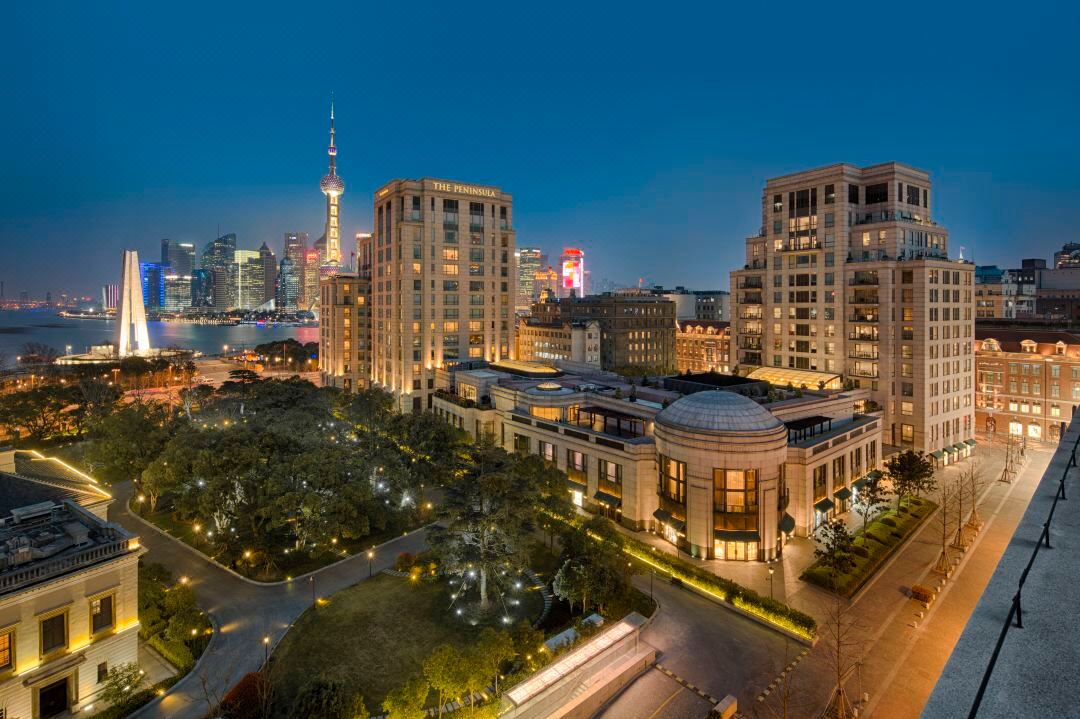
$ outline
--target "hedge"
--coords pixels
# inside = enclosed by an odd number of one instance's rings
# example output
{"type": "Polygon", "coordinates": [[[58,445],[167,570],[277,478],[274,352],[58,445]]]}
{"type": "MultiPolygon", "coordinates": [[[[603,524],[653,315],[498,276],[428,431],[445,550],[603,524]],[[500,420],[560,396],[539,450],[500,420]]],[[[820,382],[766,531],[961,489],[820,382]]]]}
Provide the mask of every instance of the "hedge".
{"type": "Polygon", "coordinates": [[[159,635],[154,635],[149,638],[148,643],[183,675],[190,671],[194,664],[194,658],[190,649],[182,642],[166,640],[159,635]]]}
{"type": "MultiPolygon", "coordinates": [[[[680,558],[657,550],[651,545],[628,535],[622,535],[624,552],[640,561],[653,565],[668,573],[675,578],[778,627],[783,628],[809,640],[813,640],[816,635],[816,621],[810,616],[789,606],[778,600],[763,596],[731,580],[714,574],[680,558]]],[[[583,522],[579,517],[569,518],[551,514],[558,520],[580,527],[583,522]]]]}

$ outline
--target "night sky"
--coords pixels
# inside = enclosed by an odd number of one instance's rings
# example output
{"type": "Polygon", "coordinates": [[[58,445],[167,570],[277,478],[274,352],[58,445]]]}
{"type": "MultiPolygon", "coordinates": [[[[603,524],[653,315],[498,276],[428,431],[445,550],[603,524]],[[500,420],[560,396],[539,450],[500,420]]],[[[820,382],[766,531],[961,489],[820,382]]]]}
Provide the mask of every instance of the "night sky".
{"type": "Polygon", "coordinates": [[[1080,181],[1078,11],[1066,3],[742,3],[581,5],[585,3],[261,3],[235,9],[232,3],[21,3],[8,8],[0,57],[2,168],[0,175],[0,272],[9,300],[20,290],[89,293],[118,278],[121,248],[134,246],[144,260],[157,260],[161,237],[203,245],[218,232],[235,232],[244,249],[268,241],[277,253],[285,231],[322,232],[324,202],[317,185],[325,169],[329,96],[335,92],[345,238],[371,227],[371,191],[390,178],[432,176],[499,186],[514,194],[518,245],[537,245],[555,255],[564,244],[583,247],[594,279],[727,289],[729,270],[743,263],[743,239],[759,230],[761,187],[772,176],[840,161],[866,165],[895,159],[928,170],[936,187],[936,218],[951,231],[951,247],[978,262],[1017,266],[1020,256],[1048,256],[1065,241],[1080,241],[1075,214],[1080,181]]]}

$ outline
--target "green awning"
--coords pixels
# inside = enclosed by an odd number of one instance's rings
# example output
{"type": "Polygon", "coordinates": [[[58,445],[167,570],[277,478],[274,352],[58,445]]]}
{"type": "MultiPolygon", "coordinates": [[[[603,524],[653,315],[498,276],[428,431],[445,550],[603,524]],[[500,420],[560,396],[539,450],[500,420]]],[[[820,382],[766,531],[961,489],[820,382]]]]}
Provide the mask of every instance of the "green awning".
{"type": "Polygon", "coordinates": [[[970,446],[973,447],[977,445],[977,441],[973,438],[965,439],[965,443],[970,446]]]}
{"type": "Polygon", "coordinates": [[[939,460],[943,459],[944,453],[942,450],[936,450],[931,452],[931,456],[939,460]]]}
{"type": "Polygon", "coordinates": [[[967,447],[962,443],[958,443],[953,445],[954,447],[958,452],[967,449],[967,447]]]}
{"type": "Polygon", "coordinates": [[[818,511],[823,513],[827,512],[831,510],[835,507],[835,503],[829,498],[824,498],[814,504],[814,509],[818,511]]]}
{"type": "Polygon", "coordinates": [[[600,503],[615,508],[621,507],[621,498],[605,492],[597,491],[594,495],[594,499],[600,503]]]}
{"type": "Polygon", "coordinates": [[[584,493],[587,492],[587,485],[572,479],[568,478],[567,481],[567,486],[570,491],[576,491],[584,493]]]}
{"type": "Polygon", "coordinates": [[[952,446],[947,446],[943,448],[946,453],[952,454],[956,452],[955,448],[952,446]]]}
{"type": "Polygon", "coordinates": [[[850,497],[852,493],[850,489],[846,487],[841,487],[839,490],[835,491],[833,496],[837,499],[842,501],[846,500],[850,497]]]}
{"type": "Polygon", "coordinates": [[[789,513],[785,513],[780,521],[779,526],[780,531],[789,535],[795,529],[795,520],[789,513]]]}
{"type": "Polygon", "coordinates": [[[759,541],[759,534],[755,531],[729,530],[718,529],[714,529],[714,539],[722,541],[759,541]]]}
{"type": "Polygon", "coordinates": [[[654,511],[653,515],[657,520],[674,528],[676,531],[681,532],[685,530],[685,521],[675,518],[671,513],[662,509],[658,509],[654,511]]]}
{"type": "Polygon", "coordinates": [[[869,474],[852,482],[851,488],[855,490],[859,490],[867,484],[869,480],[869,474]]]}
{"type": "Polygon", "coordinates": [[[867,473],[867,478],[876,480],[881,479],[883,475],[881,471],[874,469],[867,473]]]}

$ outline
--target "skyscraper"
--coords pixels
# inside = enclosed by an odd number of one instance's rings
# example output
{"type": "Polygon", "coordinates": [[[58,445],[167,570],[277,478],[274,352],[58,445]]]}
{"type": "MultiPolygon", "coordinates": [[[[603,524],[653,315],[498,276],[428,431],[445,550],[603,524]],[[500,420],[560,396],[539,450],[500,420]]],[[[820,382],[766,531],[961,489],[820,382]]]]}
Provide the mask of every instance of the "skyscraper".
{"type": "Polygon", "coordinates": [[[118,310],[119,320],[117,331],[117,350],[119,358],[135,354],[147,354],[150,348],[142,290],[142,282],[137,250],[124,250],[122,264],[120,305],[118,310]]]}
{"type": "Polygon", "coordinates": [[[372,340],[372,379],[396,395],[401,410],[429,409],[437,367],[471,358],[490,360],[512,359],[515,354],[513,311],[517,279],[512,271],[516,237],[512,224],[512,196],[495,187],[424,178],[417,180],[392,180],[375,192],[372,282],[373,321],[372,340]]]}
{"type": "Polygon", "coordinates": [[[577,248],[564,248],[560,261],[561,280],[559,286],[559,297],[566,297],[575,296],[580,297],[585,296],[585,280],[584,257],[583,251],[577,248]]]}
{"type": "Polygon", "coordinates": [[[161,264],[170,269],[176,276],[190,276],[194,266],[195,249],[193,243],[182,243],[164,238],[161,242],[161,264]]]}
{"type": "Polygon", "coordinates": [[[297,300],[298,304],[303,304],[305,300],[304,295],[303,276],[308,246],[308,233],[297,232],[285,233],[283,252],[283,257],[289,259],[291,263],[291,270],[296,274],[300,284],[297,300]]]}
{"type": "Polygon", "coordinates": [[[305,254],[301,278],[302,284],[300,309],[309,310],[318,305],[319,301],[319,290],[321,259],[318,250],[311,248],[305,254]]]}
{"type": "Polygon", "coordinates": [[[237,307],[241,309],[252,309],[262,304],[262,296],[264,289],[264,282],[262,258],[258,251],[250,250],[235,250],[234,255],[234,265],[236,269],[237,307]]]}
{"type": "Polygon", "coordinates": [[[192,271],[191,294],[191,307],[204,310],[213,307],[213,271],[206,269],[196,269],[192,271]]]}
{"type": "Polygon", "coordinates": [[[202,253],[201,264],[203,269],[211,271],[212,296],[211,303],[214,309],[220,312],[226,311],[237,306],[236,272],[235,267],[236,235],[231,233],[217,238],[206,245],[202,253]]]}
{"type": "Polygon", "coordinates": [[[188,275],[178,275],[168,268],[164,277],[164,300],[163,309],[168,312],[181,312],[190,307],[192,303],[192,277],[188,275]]]}
{"type": "Polygon", "coordinates": [[[520,312],[528,312],[532,303],[536,301],[535,286],[535,275],[541,268],[542,251],[538,248],[530,247],[518,249],[516,254],[517,258],[518,289],[516,297],[516,309],[520,312]]]}
{"type": "MultiPolygon", "coordinates": [[[[326,252],[325,264],[321,270],[323,274],[332,275],[340,271],[341,261],[340,229],[339,224],[340,197],[343,193],[345,188],[344,182],[336,173],[336,158],[337,150],[335,142],[334,117],[334,105],[332,100],[330,115],[330,140],[328,149],[329,161],[329,167],[328,174],[323,177],[320,183],[320,189],[326,197],[326,220],[325,224],[326,252]]],[[[313,302],[315,298],[308,300],[313,302]]]]}
{"type": "Polygon", "coordinates": [[[259,250],[259,255],[263,270],[263,290],[260,304],[265,303],[274,298],[276,284],[277,270],[277,260],[272,250],[271,250],[264,241],[259,250]]]}
{"type": "Polygon", "coordinates": [[[731,364],[752,377],[808,388],[849,386],[870,389],[873,402],[883,410],[886,443],[928,451],[936,457],[972,437],[974,409],[973,264],[948,258],[948,232],[931,219],[931,183],[928,173],[896,162],[861,168],[843,163],[769,179],[763,192],[761,233],[746,239],[746,268],[730,273],[735,317],[732,327],[731,364]]]}
{"type": "Polygon", "coordinates": [[[165,268],[161,263],[145,262],[140,264],[140,281],[143,299],[145,308],[149,310],[161,310],[164,306],[164,286],[165,268]]]}
{"type": "Polygon", "coordinates": [[[280,310],[297,310],[301,283],[292,260],[288,257],[283,257],[280,263],[277,279],[275,302],[276,308],[280,310]]]}

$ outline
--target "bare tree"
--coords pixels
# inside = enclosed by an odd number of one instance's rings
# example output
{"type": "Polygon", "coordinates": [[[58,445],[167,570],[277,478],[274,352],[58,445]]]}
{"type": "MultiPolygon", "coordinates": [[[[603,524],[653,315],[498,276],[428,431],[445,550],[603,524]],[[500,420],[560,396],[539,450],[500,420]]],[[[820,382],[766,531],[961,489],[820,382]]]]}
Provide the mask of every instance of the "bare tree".
{"type": "Polygon", "coordinates": [[[939,485],[937,498],[939,506],[937,519],[941,532],[941,553],[937,562],[934,567],[934,571],[940,574],[948,575],[951,571],[951,556],[949,549],[948,540],[951,516],[949,510],[956,493],[956,487],[954,482],[943,482],[939,485]]]}
{"type": "MultiPolygon", "coordinates": [[[[799,655],[789,639],[785,639],[784,660],[784,668],[778,677],[776,686],[752,713],[757,717],[779,719],[792,719],[808,715],[816,703],[812,693],[806,683],[806,677],[797,677],[795,673],[798,665],[792,667],[792,662],[799,655]]],[[[770,676],[774,670],[771,665],[762,668],[761,675],[770,676]]]]}
{"type": "Polygon", "coordinates": [[[824,716],[834,719],[850,719],[856,715],[855,706],[849,698],[845,687],[845,683],[858,664],[852,659],[856,648],[860,643],[856,634],[856,625],[853,617],[848,614],[849,605],[848,600],[836,594],[831,602],[826,605],[826,620],[822,637],[825,647],[829,654],[830,661],[836,682],[824,716]]]}
{"type": "Polygon", "coordinates": [[[967,486],[971,500],[971,511],[966,526],[974,533],[980,531],[983,523],[978,511],[978,507],[982,492],[986,484],[985,477],[977,460],[973,460],[969,467],[964,470],[962,478],[967,486]]]}

